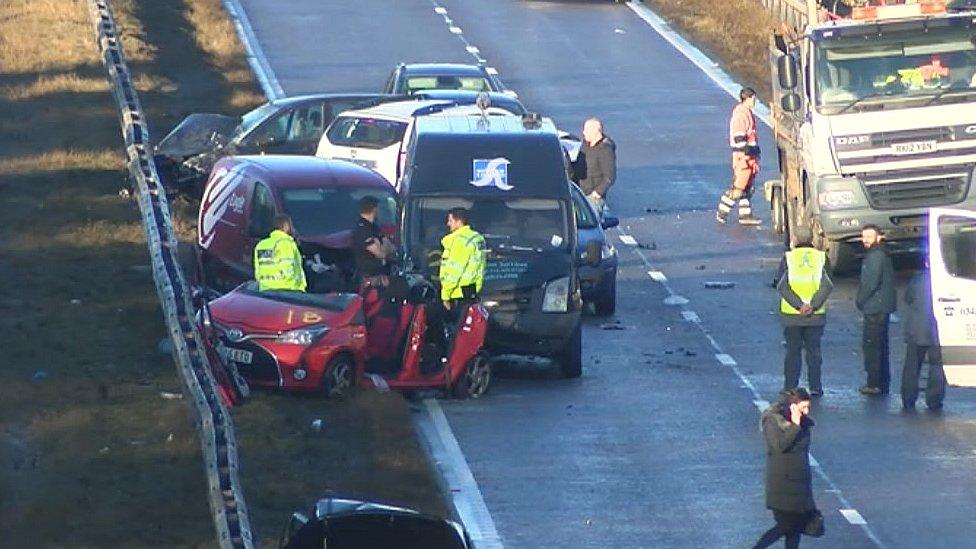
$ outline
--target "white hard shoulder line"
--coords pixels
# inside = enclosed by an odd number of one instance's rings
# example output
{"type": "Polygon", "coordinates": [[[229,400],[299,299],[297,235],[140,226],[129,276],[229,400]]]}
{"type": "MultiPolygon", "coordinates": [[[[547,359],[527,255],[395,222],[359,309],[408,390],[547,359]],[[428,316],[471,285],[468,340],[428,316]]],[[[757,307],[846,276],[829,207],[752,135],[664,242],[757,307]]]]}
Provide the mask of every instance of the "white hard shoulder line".
{"type": "MultiPolygon", "coordinates": [[[[722,89],[736,99],[742,86],[736,82],[712,60],[676,32],[659,16],[641,2],[632,0],[626,4],[633,11],[671,45],[694,64],[707,76],[722,89]]],[[[654,267],[639,248],[631,248],[641,259],[649,270],[648,275],[663,286],[668,293],[672,303],[681,304],[683,317],[688,320],[693,317],[700,319],[693,323],[704,335],[716,352],[715,356],[717,361],[730,368],[743,384],[752,394],[754,405],[761,411],[768,407],[768,402],[763,399],[753,384],[739,369],[738,364],[732,356],[724,352],[696,313],[689,308],[685,298],[675,299],[680,297],[670,286],[664,273],[654,267]]],[[[867,537],[878,547],[885,547],[857,510],[853,508],[842,492],[829,477],[811,453],[811,467],[829,487],[828,492],[836,496],[841,506],[840,512],[849,523],[861,527],[867,537]]],[[[766,125],[770,127],[770,111],[765,105],[757,104],[756,114],[766,125]]],[[[627,235],[618,228],[621,239],[627,235]]]]}
{"type": "MultiPolygon", "coordinates": [[[[450,502],[472,540],[476,549],[504,549],[479,488],[439,403],[433,399],[427,399],[421,412],[414,417],[418,430],[423,437],[431,458],[435,463],[444,483],[449,487],[450,502]]],[[[246,13],[238,0],[221,0],[234,22],[238,35],[248,54],[248,61],[268,99],[283,98],[285,94],[257,39],[246,13]]],[[[468,44],[468,51],[482,62],[478,56],[478,49],[468,44]]],[[[446,17],[446,9],[435,6],[435,12],[446,17]]]]}

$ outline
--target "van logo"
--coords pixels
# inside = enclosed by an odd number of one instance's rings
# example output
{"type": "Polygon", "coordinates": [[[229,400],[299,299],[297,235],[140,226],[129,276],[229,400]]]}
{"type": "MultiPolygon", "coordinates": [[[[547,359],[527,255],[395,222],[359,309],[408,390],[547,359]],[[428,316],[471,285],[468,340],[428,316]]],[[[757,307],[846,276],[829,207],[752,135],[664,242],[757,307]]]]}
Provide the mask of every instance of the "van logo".
{"type": "Polygon", "coordinates": [[[848,146],[859,145],[864,144],[870,142],[870,135],[859,135],[857,136],[847,136],[839,137],[835,138],[836,144],[840,146],[848,146]]]}
{"type": "Polygon", "coordinates": [[[507,158],[500,157],[491,159],[473,159],[473,177],[469,184],[478,187],[495,187],[504,191],[508,191],[514,188],[508,181],[508,167],[511,162],[507,158]]]}

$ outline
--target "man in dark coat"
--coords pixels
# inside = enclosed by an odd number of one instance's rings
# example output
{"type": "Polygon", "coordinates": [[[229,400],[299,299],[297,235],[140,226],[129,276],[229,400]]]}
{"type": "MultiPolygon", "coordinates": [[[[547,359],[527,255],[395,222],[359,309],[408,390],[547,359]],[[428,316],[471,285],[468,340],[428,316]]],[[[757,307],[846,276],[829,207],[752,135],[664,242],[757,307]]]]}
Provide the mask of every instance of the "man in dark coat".
{"type": "Polygon", "coordinates": [[[810,396],[803,387],[784,391],[781,400],[763,412],[761,420],[761,428],[765,439],[767,460],[765,482],[766,505],[773,513],[776,525],[763,534],[753,549],[765,549],[784,536],[787,548],[798,548],[800,537],[816,508],[812,488],[812,474],[809,457],[813,420],[809,417],[810,405],[810,396]]]}
{"type": "Polygon", "coordinates": [[[946,387],[946,383],[932,302],[931,275],[926,261],[923,269],[916,273],[905,290],[904,299],[906,307],[903,320],[906,345],[906,353],[902,376],[901,392],[903,407],[907,409],[914,409],[919,390],[918,377],[923,362],[927,355],[929,364],[928,380],[926,386],[926,404],[930,410],[938,410],[942,408],[946,387]]]}
{"type": "Polygon", "coordinates": [[[574,171],[575,176],[579,178],[578,185],[602,217],[607,193],[616,180],[616,154],[615,143],[603,133],[603,127],[601,121],[595,118],[591,118],[585,121],[583,128],[583,142],[574,171]]]}
{"type": "Polygon", "coordinates": [[[874,225],[865,225],[862,230],[862,243],[867,251],[862,262],[860,281],[856,297],[856,305],[863,315],[863,330],[862,345],[867,381],[860,389],[861,393],[867,395],[888,394],[890,386],[889,344],[889,326],[890,314],[896,310],[896,295],[893,264],[885,248],[880,228],[874,225]]]}

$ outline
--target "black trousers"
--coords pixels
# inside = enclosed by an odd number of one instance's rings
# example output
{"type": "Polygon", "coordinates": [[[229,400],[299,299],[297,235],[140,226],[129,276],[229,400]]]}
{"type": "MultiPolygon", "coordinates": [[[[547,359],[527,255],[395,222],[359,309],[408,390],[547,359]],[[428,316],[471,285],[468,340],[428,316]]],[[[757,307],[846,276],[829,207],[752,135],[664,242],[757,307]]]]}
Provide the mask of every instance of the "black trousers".
{"type": "Polygon", "coordinates": [[[773,509],[773,514],[776,525],[766,531],[760,539],[753,547],[753,549],[764,549],[771,546],[781,538],[785,537],[785,547],[788,549],[795,549],[799,547],[800,538],[810,518],[810,513],[804,512],[798,512],[782,511],[773,509]]]}
{"type": "Polygon", "coordinates": [[[889,335],[889,314],[883,313],[881,314],[865,314],[863,320],[863,330],[862,345],[864,360],[864,366],[867,376],[867,386],[880,389],[884,394],[890,390],[889,335]]]}
{"type": "Polygon", "coordinates": [[[804,352],[807,366],[808,387],[812,390],[822,391],[821,368],[822,364],[821,341],[825,326],[788,326],[783,328],[786,344],[786,354],[784,360],[784,389],[791,389],[798,386],[802,365],[801,349],[804,352]]]}
{"type": "Polygon", "coordinates": [[[946,380],[943,368],[941,350],[940,346],[921,346],[908,342],[902,375],[901,392],[903,404],[907,407],[914,406],[919,392],[919,374],[923,363],[927,355],[929,365],[928,378],[925,392],[926,404],[931,409],[938,409],[942,407],[946,389],[946,380]]]}

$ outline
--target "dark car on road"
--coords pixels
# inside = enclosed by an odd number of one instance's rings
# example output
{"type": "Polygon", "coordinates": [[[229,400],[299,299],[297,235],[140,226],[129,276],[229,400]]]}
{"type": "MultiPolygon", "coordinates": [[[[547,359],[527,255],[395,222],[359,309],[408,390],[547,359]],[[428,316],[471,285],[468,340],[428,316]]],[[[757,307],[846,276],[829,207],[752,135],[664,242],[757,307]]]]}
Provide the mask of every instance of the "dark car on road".
{"type": "Polygon", "coordinates": [[[415,63],[411,64],[401,63],[392,72],[384,88],[384,93],[395,94],[413,94],[420,93],[430,90],[466,90],[476,92],[484,91],[493,92],[502,92],[506,90],[496,75],[489,73],[486,67],[480,65],[447,63],[415,63]]]}
{"type": "Polygon", "coordinates": [[[321,94],[297,96],[270,101],[238,117],[205,113],[191,114],[158,143],[154,151],[157,169],[165,187],[171,191],[200,196],[207,177],[216,161],[225,156],[259,154],[313,154],[325,129],[339,113],[352,109],[362,108],[403,97],[392,97],[386,94],[321,94]]]}
{"type": "Polygon", "coordinates": [[[577,251],[581,258],[585,257],[589,241],[599,243],[601,251],[600,263],[596,265],[582,265],[579,270],[580,287],[584,303],[593,303],[596,314],[603,316],[613,315],[615,311],[616,295],[616,281],[618,265],[618,253],[604,231],[619,225],[619,219],[611,216],[600,217],[575,183],[571,185],[571,192],[575,206],[577,229],[577,251]]]}

